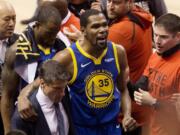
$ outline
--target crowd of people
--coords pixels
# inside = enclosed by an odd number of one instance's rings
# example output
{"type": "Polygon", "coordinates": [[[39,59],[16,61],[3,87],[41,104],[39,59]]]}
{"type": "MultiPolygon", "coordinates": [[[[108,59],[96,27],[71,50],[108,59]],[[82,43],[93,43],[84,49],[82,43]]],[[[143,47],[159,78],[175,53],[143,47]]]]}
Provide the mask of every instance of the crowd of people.
{"type": "Polygon", "coordinates": [[[177,14],[168,13],[165,5],[164,0],[37,0],[37,8],[33,16],[29,19],[20,22],[28,27],[21,33],[14,33],[16,21],[16,14],[13,5],[5,0],[1,0],[0,3],[0,109],[0,134],[5,135],[115,135],[180,135],[180,50],[180,18],[177,14]]]}

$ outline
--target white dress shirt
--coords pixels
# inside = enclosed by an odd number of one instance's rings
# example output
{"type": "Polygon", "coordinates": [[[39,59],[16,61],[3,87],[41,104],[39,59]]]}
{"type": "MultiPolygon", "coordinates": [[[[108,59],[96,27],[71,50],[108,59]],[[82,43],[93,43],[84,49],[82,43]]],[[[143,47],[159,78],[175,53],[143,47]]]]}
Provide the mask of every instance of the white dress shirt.
{"type": "Polygon", "coordinates": [[[7,39],[3,40],[0,40],[0,63],[4,63],[6,50],[7,50],[7,39]]]}
{"type": "MultiPolygon", "coordinates": [[[[36,96],[36,97],[41,107],[43,113],[45,117],[51,133],[51,135],[59,135],[58,128],[57,119],[53,103],[43,92],[43,91],[40,86],[39,88],[36,96]]],[[[69,124],[67,115],[61,102],[59,102],[60,111],[62,112],[64,120],[65,134],[66,135],[68,135],[69,128],[69,124]]]]}

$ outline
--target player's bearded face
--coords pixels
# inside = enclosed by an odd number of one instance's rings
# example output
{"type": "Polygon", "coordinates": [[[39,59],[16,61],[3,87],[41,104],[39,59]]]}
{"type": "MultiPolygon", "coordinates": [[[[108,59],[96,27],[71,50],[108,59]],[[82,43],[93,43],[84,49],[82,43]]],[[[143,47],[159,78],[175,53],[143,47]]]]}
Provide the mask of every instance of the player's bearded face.
{"type": "Polygon", "coordinates": [[[89,20],[89,22],[87,26],[85,32],[86,30],[86,37],[93,46],[94,44],[97,48],[102,49],[106,48],[107,44],[108,28],[107,21],[105,17],[103,17],[105,16],[100,14],[98,15],[94,15],[90,16],[88,20],[89,20]]]}

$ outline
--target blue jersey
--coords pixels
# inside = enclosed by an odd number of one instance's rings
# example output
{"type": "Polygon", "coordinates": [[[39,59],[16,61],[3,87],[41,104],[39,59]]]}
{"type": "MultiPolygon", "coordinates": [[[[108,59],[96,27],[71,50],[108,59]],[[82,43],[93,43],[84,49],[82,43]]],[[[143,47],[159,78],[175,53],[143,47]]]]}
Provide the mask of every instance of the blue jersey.
{"type": "MultiPolygon", "coordinates": [[[[22,70],[27,70],[27,65],[33,63],[33,62],[37,62],[38,64],[38,66],[43,62],[49,59],[53,59],[52,58],[57,52],[62,50],[66,48],[65,44],[59,39],[56,38],[54,44],[48,48],[47,46],[46,48],[39,44],[39,46],[37,43],[35,39],[34,31],[33,27],[31,27],[29,26],[19,37],[17,44],[16,56],[15,63],[15,68],[22,67],[23,67],[22,70]]],[[[34,75],[34,71],[36,74],[35,76],[37,76],[36,69],[33,69],[31,74],[26,74],[19,72],[17,72],[21,78],[21,81],[19,85],[19,90],[20,90],[25,86],[28,84],[28,75],[30,76],[34,75]]],[[[26,71],[21,71],[24,72],[26,71]]]]}
{"type": "Polygon", "coordinates": [[[44,48],[40,45],[38,45],[40,57],[38,61],[38,64],[40,64],[45,61],[53,58],[57,52],[58,50],[57,51],[54,47],[48,48],[44,48]]]}
{"type": "Polygon", "coordinates": [[[68,48],[71,54],[73,60],[74,68],[74,73],[72,78],[69,83],[70,91],[71,98],[72,112],[73,119],[75,124],[86,126],[93,126],[101,124],[105,124],[116,120],[118,114],[120,110],[120,93],[117,87],[116,81],[117,77],[120,73],[119,63],[118,62],[117,51],[115,45],[110,42],[107,43],[107,47],[100,56],[98,59],[86,53],[80,46],[78,42],[69,48],[68,48]]]}
{"type": "MultiPolygon", "coordinates": [[[[37,60],[38,66],[39,68],[39,64],[40,65],[45,61],[53,58],[57,52],[59,50],[57,50],[53,47],[44,49],[41,45],[38,45],[39,53],[40,56],[39,57],[37,60]]],[[[27,84],[28,86],[28,82],[27,82],[21,78],[20,85],[19,91],[20,90],[26,86],[27,84]]],[[[38,75],[38,73],[36,69],[35,68],[36,72],[35,79],[38,75]]]]}

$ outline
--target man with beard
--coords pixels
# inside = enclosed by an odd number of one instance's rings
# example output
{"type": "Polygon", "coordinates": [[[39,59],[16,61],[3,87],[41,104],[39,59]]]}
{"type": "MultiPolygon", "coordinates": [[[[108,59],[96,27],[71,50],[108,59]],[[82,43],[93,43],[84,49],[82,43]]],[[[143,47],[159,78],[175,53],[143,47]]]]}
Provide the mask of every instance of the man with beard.
{"type": "Polygon", "coordinates": [[[60,28],[61,21],[61,17],[57,9],[53,7],[49,6],[42,6],[37,16],[35,25],[26,29],[20,36],[18,40],[15,44],[10,47],[6,54],[5,65],[2,74],[3,87],[2,98],[1,111],[5,131],[5,135],[9,131],[11,127],[10,122],[11,116],[15,107],[14,104],[19,93],[20,88],[21,89],[29,83],[32,82],[37,75],[36,70],[39,64],[48,59],[50,59],[59,51],[65,48],[64,42],[63,44],[61,40],[55,38],[60,28]]]}
{"type": "MultiPolygon", "coordinates": [[[[134,5],[133,0],[107,0],[107,15],[110,20],[109,21],[109,34],[108,39],[118,44],[120,44],[125,48],[127,55],[128,63],[130,71],[130,81],[133,85],[140,78],[147,64],[147,62],[152,52],[152,15],[141,8],[139,7],[134,5]]],[[[127,134],[130,135],[137,135],[141,134],[141,129],[145,128],[146,118],[146,113],[147,115],[146,109],[138,105],[133,101],[132,104],[132,114],[133,118],[135,118],[139,126],[136,130],[129,133],[127,134]]],[[[130,94],[133,98],[133,90],[130,89],[130,83],[128,83],[128,87],[130,94]]]]}
{"type": "MultiPolygon", "coordinates": [[[[136,122],[131,116],[131,103],[129,95],[127,88],[128,76],[129,71],[126,58],[126,54],[122,46],[116,45],[111,42],[107,41],[108,32],[108,28],[107,21],[104,15],[100,12],[96,10],[87,10],[81,15],[80,20],[82,34],[82,38],[75,43],[70,47],[61,52],[58,53],[53,59],[64,65],[68,72],[70,72],[69,89],[70,87],[71,105],[72,115],[73,121],[77,135],[81,134],[82,135],[105,135],[121,135],[121,129],[119,124],[117,120],[118,115],[121,110],[124,115],[122,122],[123,127],[125,131],[131,130],[136,126],[136,122]]],[[[29,115],[29,109],[21,111],[22,117],[26,117],[27,111],[29,115]]],[[[37,81],[31,84],[32,87],[36,87],[40,84],[37,81]]],[[[19,99],[25,98],[24,92],[19,96],[19,99]]]]}
{"type": "MultiPolygon", "coordinates": [[[[107,16],[109,20],[109,31],[108,40],[112,41],[118,44],[121,44],[125,49],[127,54],[128,62],[130,69],[130,79],[132,83],[135,83],[141,76],[143,72],[149,58],[152,52],[152,23],[153,19],[151,14],[145,11],[141,8],[135,5],[134,4],[132,0],[107,0],[107,8],[106,10],[107,16]]],[[[73,39],[77,39],[80,37],[81,33],[77,28],[74,32],[66,30],[64,32],[67,36],[72,38],[73,39]]],[[[95,9],[101,10],[100,6],[98,9],[99,2],[95,2],[96,4],[91,7],[95,9]]]]}
{"type": "Polygon", "coordinates": [[[107,20],[104,15],[96,10],[88,10],[80,16],[80,21],[82,34],[83,36],[82,40],[79,40],[68,49],[63,52],[56,55],[54,59],[58,61],[67,67],[71,73],[71,81],[70,79],[69,84],[71,99],[71,105],[73,121],[76,129],[76,134],[101,135],[111,135],[109,134],[117,135],[121,135],[121,129],[117,120],[117,117],[120,110],[120,103],[122,106],[122,110],[125,116],[123,120],[123,128],[126,130],[131,130],[134,126],[135,122],[131,116],[131,104],[128,92],[126,85],[128,77],[128,69],[125,52],[123,48],[117,46],[111,42],[107,42],[108,30],[107,20]],[[119,93],[119,92],[121,92],[121,97],[119,93]],[[61,56],[63,59],[61,60],[61,56]]]}
{"type": "MultiPolygon", "coordinates": [[[[106,12],[109,19],[109,31],[108,40],[113,41],[113,42],[121,45],[125,48],[130,72],[130,78],[129,80],[134,84],[141,76],[145,68],[152,51],[152,15],[141,8],[137,6],[135,6],[132,0],[107,0],[107,8],[106,12]]],[[[138,105],[133,101],[132,104],[132,115],[137,121],[139,125],[140,126],[145,125],[144,124],[146,120],[146,114],[145,109],[138,105]]],[[[131,134],[135,135],[139,133],[141,129],[139,128],[131,134]]],[[[67,36],[75,35],[73,32],[73,34],[67,31],[65,34],[69,35],[67,36]]],[[[129,89],[130,94],[133,98],[133,91],[129,89]]],[[[128,86],[130,86],[130,83],[128,83],[128,86]]]]}

